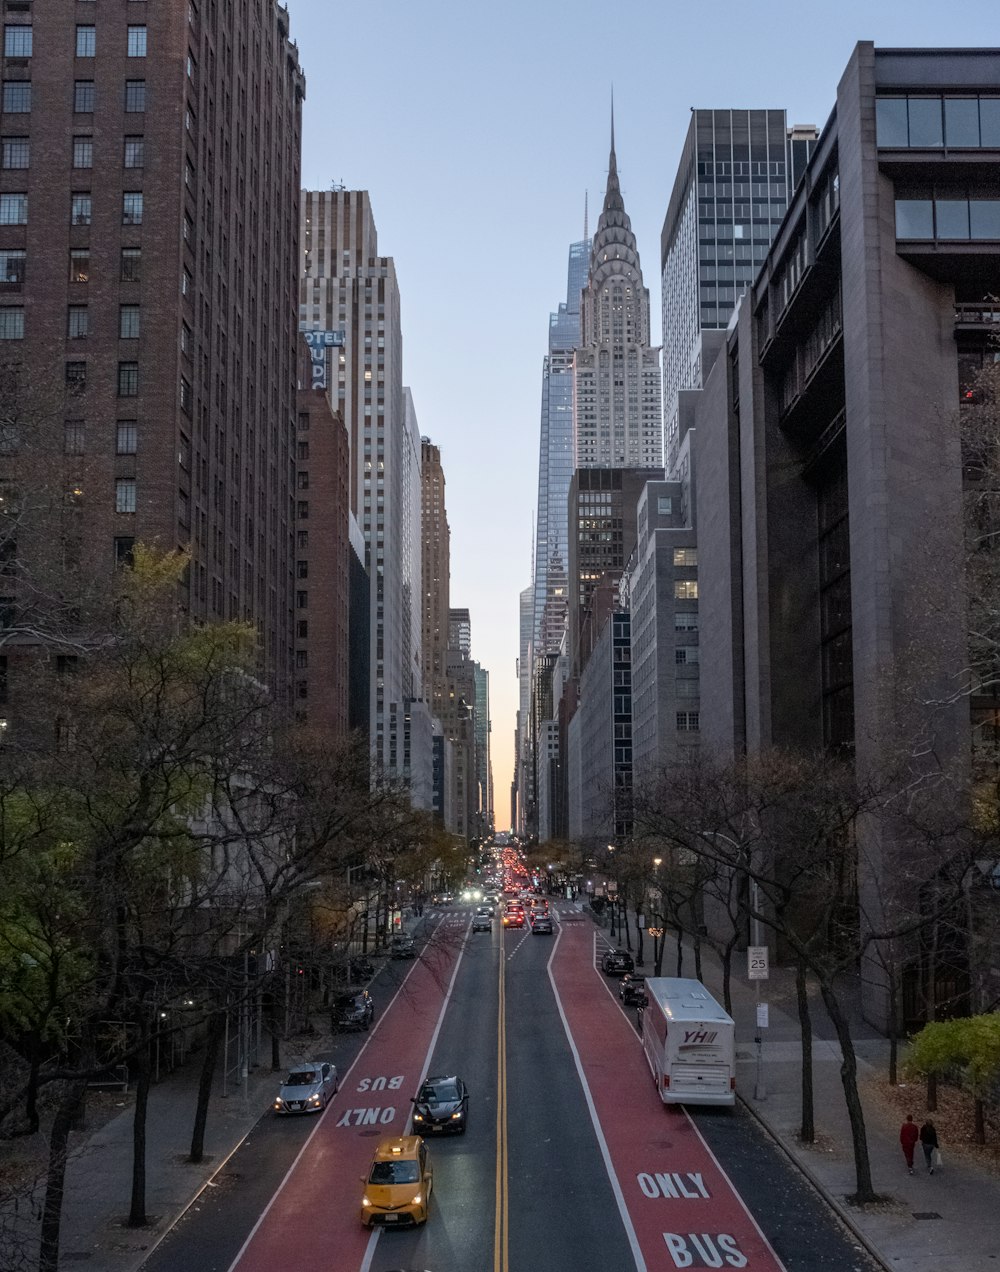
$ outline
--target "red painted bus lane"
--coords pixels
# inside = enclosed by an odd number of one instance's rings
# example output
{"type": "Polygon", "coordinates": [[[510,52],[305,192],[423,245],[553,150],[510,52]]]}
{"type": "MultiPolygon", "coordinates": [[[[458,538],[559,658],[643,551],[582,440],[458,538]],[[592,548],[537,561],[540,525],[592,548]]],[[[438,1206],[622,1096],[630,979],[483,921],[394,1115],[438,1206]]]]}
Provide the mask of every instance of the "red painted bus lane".
{"type": "Polygon", "coordinates": [[[680,1269],[745,1269],[749,1272],[784,1272],[783,1266],[687,1114],[677,1106],[664,1106],[658,1097],[639,1038],[595,968],[593,929],[563,927],[548,969],[588,1101],[640,1272],[680,1269]]]}
{"type": "Polygon", "coordinates": [[[342,1080],[341,1086],[233,1264],[229,1272],[277,1272],[280,1268],[302,1272],[355,1272],[363,1266],[372,1236],[359,1222],[363,1181],[379,1138],[406,1133],[411,1110],[410,1099],[422,1079],[461,957],[457,942],[441,942],[422,954],[373,1029],[370,1038],[342,1080]]]}

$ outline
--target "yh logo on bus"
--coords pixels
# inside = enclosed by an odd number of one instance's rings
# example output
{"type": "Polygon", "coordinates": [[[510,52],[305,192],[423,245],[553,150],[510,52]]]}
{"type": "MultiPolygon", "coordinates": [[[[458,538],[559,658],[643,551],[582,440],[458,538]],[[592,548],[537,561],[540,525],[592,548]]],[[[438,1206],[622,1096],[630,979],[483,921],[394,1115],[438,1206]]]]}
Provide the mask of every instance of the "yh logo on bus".
{"type": "Polygon", "coordinates": [[[683,1045],[702,1044],[710,1044],[714,1042],[718,1035],[717,1031],[696,1030],[694,1031],[686,1031],[684,1035],[683,1045]]]}

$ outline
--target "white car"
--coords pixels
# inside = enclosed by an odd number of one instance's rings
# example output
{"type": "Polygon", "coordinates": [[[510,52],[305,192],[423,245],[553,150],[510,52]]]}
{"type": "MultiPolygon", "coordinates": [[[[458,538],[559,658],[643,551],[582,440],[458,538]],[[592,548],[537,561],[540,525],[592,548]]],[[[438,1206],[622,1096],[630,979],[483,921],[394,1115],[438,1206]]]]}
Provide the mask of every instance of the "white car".
{"type": "Polygon", "coordinates": [[[280,1088],[274,1103],[274,1111],[279,1114],[321,1112],[338,1089],[339,1083],[337,1069],[332,1063],[315,1061],[297,1064],[291,1067],[280,1088]]]}

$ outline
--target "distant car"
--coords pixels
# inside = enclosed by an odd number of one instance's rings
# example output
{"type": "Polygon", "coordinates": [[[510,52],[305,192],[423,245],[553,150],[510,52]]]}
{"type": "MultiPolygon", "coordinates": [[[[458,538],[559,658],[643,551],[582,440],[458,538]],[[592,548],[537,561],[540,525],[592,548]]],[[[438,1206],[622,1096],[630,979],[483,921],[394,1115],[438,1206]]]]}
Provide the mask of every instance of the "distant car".
{"type": "Polygon", "coordinates": [[[438,1132],[465,1133],[468,1115],[469,1094],[468,1089],[462,1079],[456,1076],[439,1076],[426,1079],[413,1101],[413,1130],[422,1135],[438,1132]]]}
{"type": "Polygon", "coordinates": [[[332,1063],[315,1061],[293,1065],[282,1083],[274,1103],[274,1111],[279,1114],[306,1113],[321,1112],[338,1089],[339,1081],[337,1070],[332,1063]]]}
{"type": "Polygon", "coordinates": [[[621,976],[634,970],[634,962],[631,955],[625,951],[619,950],[608,950],[604,955],[601,966],[603,972],[607,975],[621,976]]]}
{"type": "Polygon", "coordinates": [[[481,889],[477,886],[464,888],[461,894],[461,900],[466,903],[471,902],[476,902],[481,901],[483,895],[481,889]]]}
{"type": "Polygon", "coordinates": [[[394,934],[391,939],[390,948],[390,957],[397,960],[416,958],[416,948],[413,938],[404,934],[394,934]]]}
{"type": "Polygon", "coordinates": [[[489,914],[483,913],[479,913],[474,916],[472,922],[472,932],[479,932],[484,931],[492,933],[492,919],[489,914]]]}
{"type": "Polygon", "coordinates": [[[340,995],[335,1001],[331,1009],[331,1024],[333,1029],[348,1028],[360,1028],[368,1031],[374,1015],[374,1001],[366,989],[357,993],[340,995]]]}
{"type": "Polygon", "coordinates": [[[553,929],[552,920],[548,913],[538,913],[533,914],[531,921],[531,929],[533,934],[553,934],[553,929]]]}
{"type": "Polygon", "coordinates": [[[633,972],[622,977],[619,988],[619,996],[624,1006],[646,1006],[647,998],[645,991],[645,975],[633,972]]]}
{"type": "Polygon", "coordinates": [[[488,917],[493,918],[495,914],[495,907],[491,904],[485,904],[477,907],[476,914],[478,916],[486,915],[488,917]]]}
{"type": "Polygon", "coordinates": [[[367,1227],[382,1224],[396,1226],[424,1224],[428,1218],[430,1198],[433,1190],[433,1174],[426,1146],[418,1134],[380,1141],[365,1181],[361,1210],[361,1222],[367,1227]]]}
{"type": "Polygon", "coordinates": [[[523,928],[525,920],[523,911],[519,910],[508,909],[504,914],[502,922],[505,928],[523,928]]]}

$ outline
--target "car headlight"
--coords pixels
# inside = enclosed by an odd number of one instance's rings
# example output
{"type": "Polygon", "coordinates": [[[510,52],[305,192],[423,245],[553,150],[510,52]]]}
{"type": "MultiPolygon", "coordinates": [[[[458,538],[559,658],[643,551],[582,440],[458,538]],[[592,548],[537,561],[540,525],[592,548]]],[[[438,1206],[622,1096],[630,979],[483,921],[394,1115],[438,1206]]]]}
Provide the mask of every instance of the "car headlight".
{"type": "Polygon", "coordinates": [[[422,1204],[422,1195],[419,1193],[414,1196],[411,1204],[418,1205],[422,1204]]]}
{"type": "Polygon", "coordinates": [[[318,1094],[314,1094],[309,1097],[309,1102],[320,1103],[320,1098],[318,1094]]]}
{"type": "Polygon", "coordinates": [[[452,1120],[456,1120],[461,1119],[463,1115],[462,1111],[457,1111],[451,1115],[452,1120]]]}
{"type": "Polygon", "coordinates": [[[424,1121],[423,1115],[415,1112],[413,1121],[424,1121]]]}
{"type": "Polygon", "coordinates": [[[370,1200],[367,1196],[363,1196],[362,1201],[362,1205],[369,1208],[372,1206],[372,1202],[370,1200]]]}

